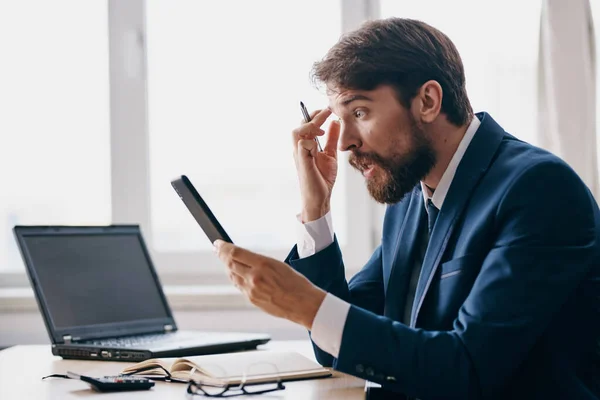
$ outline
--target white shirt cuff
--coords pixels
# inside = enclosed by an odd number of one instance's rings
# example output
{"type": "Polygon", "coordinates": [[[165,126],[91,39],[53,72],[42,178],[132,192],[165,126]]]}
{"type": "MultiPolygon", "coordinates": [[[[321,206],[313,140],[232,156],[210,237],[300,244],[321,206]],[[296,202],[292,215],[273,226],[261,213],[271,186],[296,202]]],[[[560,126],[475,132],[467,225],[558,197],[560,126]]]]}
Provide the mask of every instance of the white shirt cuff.
{"type": "Polygon", "coordinates": [[[316,220],[305,223],[302,223],[298,215],[297,217],[300,223],[297,230],[297,246],[299,258],[305,258],[313,255],[327,247],[334,241],[334,233],[332,223],[331,211],[326,214],[326,215],[316,220]]]}
{"type": "Polygon", "coordinates": [[[314,319],[311,331],[311,337],[313,341],[319,348],[337,358],[341,347],[342,337],[347,316],[350,308],[350,304],[329,293],[328,292],[314,319]]]}

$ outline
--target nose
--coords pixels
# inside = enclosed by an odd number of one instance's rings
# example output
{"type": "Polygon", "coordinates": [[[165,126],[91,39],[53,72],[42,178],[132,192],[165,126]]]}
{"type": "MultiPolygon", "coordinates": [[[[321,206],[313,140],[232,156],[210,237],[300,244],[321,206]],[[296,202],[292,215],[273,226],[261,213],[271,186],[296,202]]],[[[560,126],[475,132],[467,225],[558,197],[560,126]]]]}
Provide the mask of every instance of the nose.
{"type": "Polygon", "coordinates": [[[338,151],[347,151],[351,150],[355,148],[359,148],[363,145],[357,131],[351,126],[340,122],[340,134],[338,142],[338,151]]]}

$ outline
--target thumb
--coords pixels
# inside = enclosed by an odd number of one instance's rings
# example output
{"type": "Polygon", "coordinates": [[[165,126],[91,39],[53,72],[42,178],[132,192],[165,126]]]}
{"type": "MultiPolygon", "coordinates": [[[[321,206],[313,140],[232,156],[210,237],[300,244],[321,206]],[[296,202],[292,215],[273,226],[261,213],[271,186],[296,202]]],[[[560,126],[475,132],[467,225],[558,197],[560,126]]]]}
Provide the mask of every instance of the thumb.
{"type": "Polygon", "coordinates": [[[326,154],[337,159],[337,146],[340,134],[340,130],[341,128],[339,120],[335,120],[330,123],[328,128],[326,145],[323,151],[326,154]]]}

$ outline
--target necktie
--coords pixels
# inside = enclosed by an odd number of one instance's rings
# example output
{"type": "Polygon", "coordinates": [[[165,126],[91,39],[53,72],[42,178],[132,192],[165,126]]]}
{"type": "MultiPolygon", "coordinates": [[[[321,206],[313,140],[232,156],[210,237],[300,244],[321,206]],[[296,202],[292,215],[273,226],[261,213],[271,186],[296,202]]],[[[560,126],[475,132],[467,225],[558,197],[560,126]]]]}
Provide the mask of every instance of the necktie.
{"type": "Polygon", "coordinates": [[[439,211],[433,204],[429,198],[426,202],[426,208],[425,215],[422,215],[418,233],[419,238],[413,262],[413,266],[410,277],[403,317],[402,322],[407,325],[410,325],[411,321],[412,309],[415,298],[416,291],[421,272],[425,254],[428,246],[430,235],[439,211]],[[427,224],[428,231],[425,231],[425,224],[427,224]],[[427,222],[425,219],[427,216],[427,222]]]}
{"type": "Polygon", "coordinates": [[[435,224],[439,211],[436,206],[432,203],[431,199],[428,199],[427,202],[428,224],[428,228],[430,236],[432,234],[431,233],[435,224]]]}

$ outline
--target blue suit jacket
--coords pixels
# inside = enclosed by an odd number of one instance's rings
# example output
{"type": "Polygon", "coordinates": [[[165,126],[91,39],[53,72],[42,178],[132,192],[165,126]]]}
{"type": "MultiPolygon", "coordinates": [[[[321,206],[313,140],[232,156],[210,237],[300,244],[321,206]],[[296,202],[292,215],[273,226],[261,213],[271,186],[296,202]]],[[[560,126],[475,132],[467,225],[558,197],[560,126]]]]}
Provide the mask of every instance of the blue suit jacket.
{"type": "Polygon", "coordinates": [[[591,193],[573,170],[556,156],[519,140],[508,134],[486,113],[480,113],[481,124],[461,161],[439,214],[426,252],[413,306],[410,326],[398,322],[402,317],[414,253],[417,247],[417,228],[424,209],[421,190],[418,186],[401,201],[387,208],[381,243],[364,268],[347,283],[338,241],[311,257],[298,259],[297,248],[293,249],[286,261],[318,286],[352,304],[345,324],[339,357],[335,359],[314,345],[320,364],[381,384],[387,389],[423,399],[508,399],[527,398],[600,399],[599,373],[600,359],[596,352],[600,328],[600,213],[591,193]]]}

